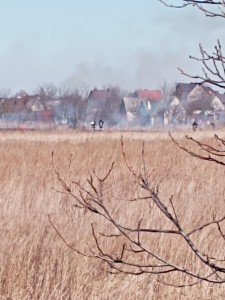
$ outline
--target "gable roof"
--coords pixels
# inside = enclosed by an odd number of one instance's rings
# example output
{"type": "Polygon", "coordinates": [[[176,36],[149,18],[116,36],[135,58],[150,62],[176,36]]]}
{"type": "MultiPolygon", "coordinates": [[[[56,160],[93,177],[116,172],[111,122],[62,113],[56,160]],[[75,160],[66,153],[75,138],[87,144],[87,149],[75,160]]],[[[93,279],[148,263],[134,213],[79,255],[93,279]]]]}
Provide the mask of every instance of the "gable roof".
{"type": "Polygon", "coordinates": [[[194,88],[200,84],[194,83],[179,83],[177,84],[176,85],[176,86],[174,94],[176,96],[182,101],[186,101],[187,99],[187,97],[194,88]]]}
{"type": "Polygon", "coordinates": [[[140,101],[140,99],[136,97],[137,98],[131,97],[124,97],[123,100],[125,107],[126,111],[131,113],[134,114],[138,114],[142,101],[140,101]]]}
{"type": "Polygon", "coordinates": [[[89,100],[91,98],[97,100],[102,100],[107,99],[111,97],[112,93],[110,89],[102,90],[95,89],[91,91],[88,97],[89,100]]]}
{"type": "Polygon", "coordinates": [[[220,101],[219,97],[215,97],[212,101],[211,103],[211,107],[216,111],[224,111],[225,107],[221,100],[220,101]]]}
{"type": "Polygon", "coordinates": [[[216,96],[220,99],[223,104],[225,104],[225,94],[216,93],[216,96]]]}
{"type": "Polygon", "coordinates": [[[135,92],[135,96],[138,98],[143,99],[149,101],[161,101],[163,99],[163,95],[161,91],[159,90],[149,90],[145,89],[143,90],[138,90],[135,92]]]}

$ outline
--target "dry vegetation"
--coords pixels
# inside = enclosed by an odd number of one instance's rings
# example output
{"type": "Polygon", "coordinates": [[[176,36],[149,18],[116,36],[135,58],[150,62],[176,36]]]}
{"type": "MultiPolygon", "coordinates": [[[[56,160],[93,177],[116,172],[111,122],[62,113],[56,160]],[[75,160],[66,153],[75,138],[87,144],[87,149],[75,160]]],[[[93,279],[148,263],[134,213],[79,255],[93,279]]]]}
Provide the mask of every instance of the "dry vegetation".
{"type": "MultiPolygon", "coordinates": [[[[1,132],[0,137],[0,180],[1,184],[0,197],[1,204],[0,219],[0,238],[1,242],[0,261],[0,299],[26,300],[41,299],[163,299],[224,299],[225,286],[202,283],[196,286],[181,289],[159,284],[154,276],[139,276],[112,275],[107,272],[107,267],[100,261],[81,256],[69,249],[58,236],[48,221],[48,214],[69,244],[83,251],[88,251],[87,242],[94,247],[90,227],[91,221],[103,232],[107,233],[109,229],[106,223],[84,211],[74,209],[72,200],[65,195],[55,192],[54,189],[60,189],[51,161],[51,151],[55,152],[55,162],[59,171],[68,183],[71,177],[83,183],[93,168],[99,174],[109,168],[111,162],[115,160],[115,167],[106,189],[108,206],[112,209],[114,216],[131,225],[144,215],[147,222],[152,222],[159,227],[162,222],[160,216],[147,210],[145,204],[128,202],[123,200],[131,198],[135,194],[136,188],[131,175],[127,170],[122,157],[120,143],[120,133],[93,133],[71,132],[67,133],[9,132],[1,132]]],[[[220,166],[201,161],[189,156],[178,148],[169,138],[167,133],[127,133],[123,133],[127,158],[136,170],[140,169],[141,153],[141,140],[146,139],[146,164],[154,182],[160,183],[160,196],[166,200],[173,194],[179,217],[185,228],[193,228],[211,219],[213,214],[218,218],[224,215],[224,201],[225,194],[224,175],[225,169],[220,166]]],[[[199,262],[192,259],[185,245],[178,240],[155,235],[148,238],[153,248],[176,261],[199,268],[199,262]]],[[[214,234],[213,227],[209,230],[201,232],[201,239],[197,234],[195,238],[202,249],[210,250],[212,254],[224,259],[224,241],[214,234]]],[[[189,283],[189,278],[183,278],[177,273],[163,279],[175,283],[183,280],[189,283]]],[[[210,141],[213,132],[195,132],[196,137],[210,141]]],[[[120,245],[110,242],[106,247],[113,252],[119,251],[120,245]]],[[[184,133],[173,133],[176,138],[183,142],[184,133]]],[[[222,130],[218,135],[225,136],[222,130]]]]}

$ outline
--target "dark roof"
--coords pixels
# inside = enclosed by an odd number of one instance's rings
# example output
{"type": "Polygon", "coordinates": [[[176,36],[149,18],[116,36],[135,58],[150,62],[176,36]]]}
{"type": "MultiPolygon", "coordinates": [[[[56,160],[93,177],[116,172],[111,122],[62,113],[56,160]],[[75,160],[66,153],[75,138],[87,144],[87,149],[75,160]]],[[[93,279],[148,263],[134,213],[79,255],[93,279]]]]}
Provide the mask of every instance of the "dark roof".
{"type": "MultiPolygon", "coordinates": [[[[191,83],[187,84],[179,83],[176,87],[176,91],[175,94],[179,99],[184,100],[186,100],[189,93],[199,84],[191,83]],[[181,97],[179,94],[181,92],[182,92],[181,97]],[[176,92],[178,93],[177,95],[176,92]],[[180,98],[178,97],[180,96],[180,98]]],[[[202,96],[205,100],[206,96],[208,101],[209,101],[213,99],[216,95],[221,101],[221,102],[225,103],[225,94],[220,94],[219,92],[214,90],[210,87],[202,84],[201,86],[203,90],[203,92],[202,96]]],[[[200,100],[202,99],[197,99],[200,100]]]]}
{"type": "Polygon", "coordinates": [[[200,84],[194,83],[178,83],[176,86],[176,87],[174,95],[178,97],[181,101],[186,101],[187,99],[187,97],[192,90],[198,85],[200,84]]]}
{"type": "Polygon", "coordinates": [[[149,90],[145,89],[143,90],[139,90],[135,92],[137,98],[139,98],[150,101],[161,101],[163,99],[163,95],[161,91],[159,90],[149,90]]]}
{"type": "Polygon", "coordinates": [[[93,98],[97,100],[107,99],[110,98],[112,93],[110,89],[102,90],[95,89],[91,91],[88,97],[89,98],[93,98]]]}

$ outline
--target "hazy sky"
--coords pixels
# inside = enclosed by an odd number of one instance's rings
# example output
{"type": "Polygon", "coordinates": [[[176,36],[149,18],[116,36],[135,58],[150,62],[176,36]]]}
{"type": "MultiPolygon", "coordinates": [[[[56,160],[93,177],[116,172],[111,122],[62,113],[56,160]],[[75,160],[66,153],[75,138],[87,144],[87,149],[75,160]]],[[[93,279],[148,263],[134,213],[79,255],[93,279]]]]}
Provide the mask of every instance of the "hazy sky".
{"type": "Polygon", "coordinates": [[[177,70],[178,66],[193,73],[199,73],[201,68],[198,64],[190,61],[188,55],[198,53],[198,45],[200,41],[207,49],[212,50],[217,38],[222,38],[224,19],[205,18],[202,13],[192,8],[184,9],[168,9],[156,0],[41,0],[5,0],[0,3],[1,16],[0,21],[0,34],[1,38],[0,55],[0,87],[7,87],[14,91],[21,89],[31,91],[38,85],[44,83],[68,84],[76,86],[83,84],[99,88],[109,84],[118,84],[126,89],[133,90],[137,88],[158,88],[165,78],[169,82],[188,81],[177,70]]]}

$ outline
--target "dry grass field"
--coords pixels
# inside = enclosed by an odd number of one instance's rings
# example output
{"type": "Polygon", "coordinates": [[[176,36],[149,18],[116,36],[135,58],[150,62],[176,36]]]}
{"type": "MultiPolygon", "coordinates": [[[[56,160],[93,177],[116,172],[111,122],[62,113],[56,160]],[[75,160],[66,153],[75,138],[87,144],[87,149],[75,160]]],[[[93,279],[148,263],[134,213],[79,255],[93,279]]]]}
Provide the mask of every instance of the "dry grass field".
{"type": "MultiPolygon", "coordinates": [[[[107,198],[107,205],[115,217],[128,224],[135,224],[144,215],[146,224],[154,223],[156,228],[165,225],[161,215],[147,210],[144,203],[123,201],[131,198],[136,192],[136,186],[124,163],[121,151],[120,138],[121,132],[37,132],[0,132],[0,139],[0,266],[0,300],[36,300],[113,299],[225,299],[225,286],[202,283],[193,287],[177,288],[160,284],[155,276],[112,275],[107,272],[107,268],[102,261],[80,256],[65,245],[48,221],[48,215],[69,244],[85,252],[89,251],[87,243],[94,247],[90,226],[91,222],[102,232],[110,230],[107,223],[97,216],[74,208],[72,199],[61,193],[57,193],[54,189],[61,189],[52,165],[51,154],[54,150],[55,165],[66,182],[75,179],[83,184],[93,168],[98,175],[105,172],[115,160],[115,168],[108,181],[105,191],[107,198]]],[[[145,155],[147,171],[155,184],[159,182],[161,199],[165,201],[173,194],[179,218],[185,229],[194,228],[212,219],[213,215],[219,218],[225,215],[225,187],[224,180],[225,167],[198,160],[181,151],[171,140],[166,132],[123,132],[124,146],[128,160],[135,170],[141,169],[141,143],[145,140],[145,155]]],[[[184,264],[201,273],[201,264],[189,252],[185,244],[178,239],[152,235],[147,237],[156,251],[173,261],[184,264]]],[[[209,251],[214,256],[224,258],[224,240],[216,235],[213,227],[194,237],[202,251],[209,251]]],[[[174,283],[190,282],[190,278],[185,278],[180,274],[174,273],[168,277],[164,276],[162,280],[174,283]]],[[[201,140],[212,142],[213,131],[189,132],[201,140]]],[[[116,241],[112,243],[104,239],[104,247],[115,253],[121,246],[116,241]]],[[[178,141],[186,145],[191,144],[183,138],[186,133],[178,132],[173,134],[178,141]]],[[[218,134],[225,138],[225,133],[222,129],[218,134]]]]}

